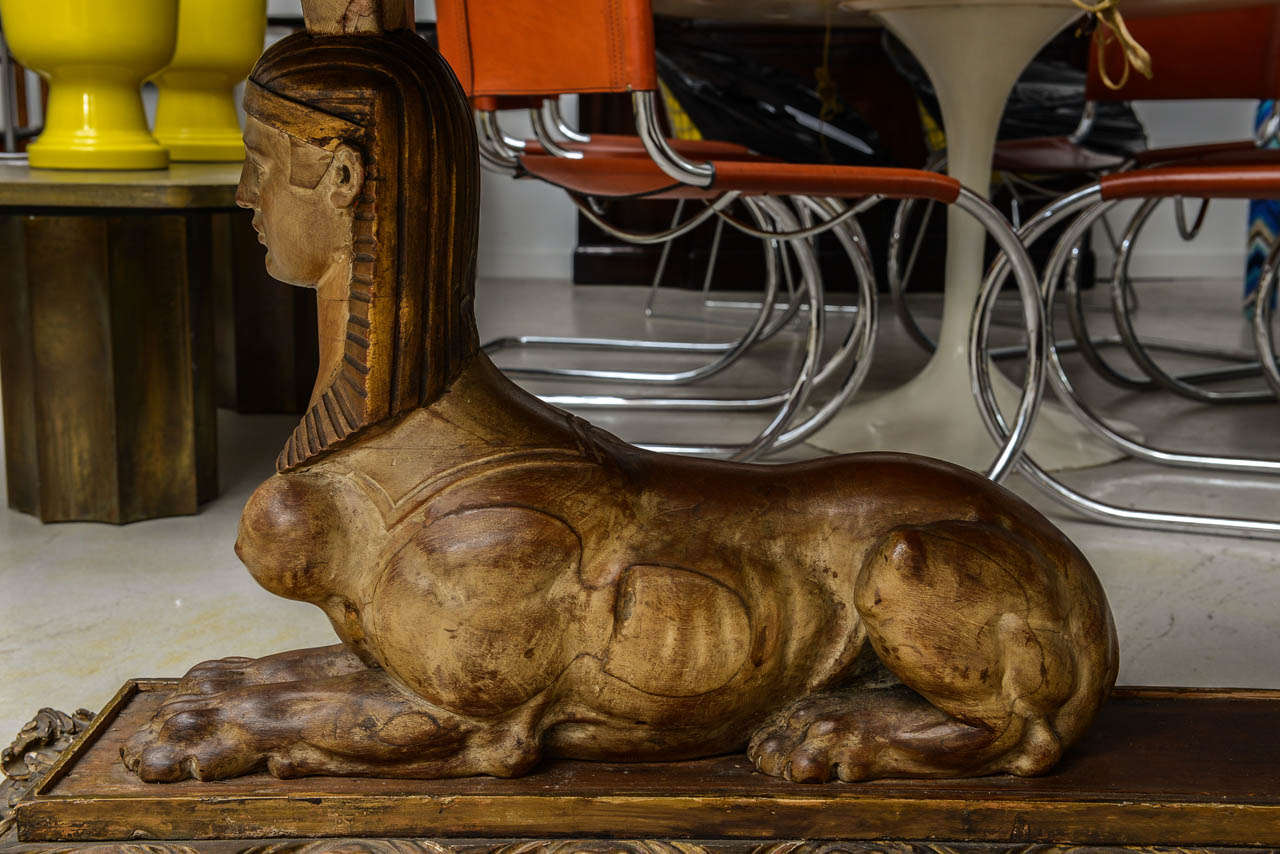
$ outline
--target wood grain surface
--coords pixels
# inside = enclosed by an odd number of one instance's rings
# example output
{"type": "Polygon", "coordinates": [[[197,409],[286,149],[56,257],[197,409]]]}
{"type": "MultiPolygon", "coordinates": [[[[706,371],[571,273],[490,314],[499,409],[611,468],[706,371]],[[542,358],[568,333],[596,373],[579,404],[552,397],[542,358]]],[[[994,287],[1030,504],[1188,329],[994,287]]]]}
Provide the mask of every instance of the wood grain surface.
{"type": "Polygon", "coordinates": [[[160,516],[192,513],[216,492],[216,448],[214,426],[210,225],[207,213],[109,211],[99,214],[69,212],[3,216],[2,239],[6,265],[0,301],[4,316],[3,372],[6,455],[10,506],[49,521],[87,520],[121,523],[160,516]]]}
{"type": "Polygon", "coordinates": [[[119,746],[177,684],[173,679],[129,683],[17,814],[22,839],[184,839],[313,836],[497,837],[592,836],[775,839],[899,839],[1135,845],[1280,845],[1280,740],[1274,737],[1274,723],[1280,716],[1280,691],[1118,690],[1092,729],[1053,772],[1037,779],[1002,776],[965,780],[887,780],[849,785],[797,786],[756,772],[742,754],[690,762],[624,764],[548,761],[520,779],[399,780],[342,778],[278,780],[262,773],[213,784],[190,781],[164,785],[142,783],[119,763],[119,746]]]}

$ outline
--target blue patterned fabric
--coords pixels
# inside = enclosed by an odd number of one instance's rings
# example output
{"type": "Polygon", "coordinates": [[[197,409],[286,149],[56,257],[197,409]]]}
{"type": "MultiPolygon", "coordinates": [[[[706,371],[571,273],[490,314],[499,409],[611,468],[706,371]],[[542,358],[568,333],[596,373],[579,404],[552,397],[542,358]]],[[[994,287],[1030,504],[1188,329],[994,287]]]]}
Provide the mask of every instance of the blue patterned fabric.
{"type": "MultiPolygon", "coordinates": [[[[1252,200],[1249,205],[1249,224],[1244,293],[1244,311],[1247,318],[1251,320],[1255,309],[1259,279],[1263,265],[1280,229],[1280,200],[1252,200]]],[[[1259,102],[1255,118],[1255,126],[1259,126],[1268,117],[1274,102],[1269,100],[1259,102]]],[[[1267,148],[1280,148],[1280,140],[1273,138],[1267,141],[1267,148]]]]}

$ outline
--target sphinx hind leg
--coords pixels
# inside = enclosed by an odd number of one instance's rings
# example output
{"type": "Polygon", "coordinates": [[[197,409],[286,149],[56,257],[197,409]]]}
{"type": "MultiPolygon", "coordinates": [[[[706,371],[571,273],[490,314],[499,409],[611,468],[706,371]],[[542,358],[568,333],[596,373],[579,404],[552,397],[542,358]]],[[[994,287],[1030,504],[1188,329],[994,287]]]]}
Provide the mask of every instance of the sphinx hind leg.
{"type": "Polygon", "coordinates": [[[761,771],[799,781],[854,780],[882,777],[942,777],[1008,772],[1024,775],[1043,773],[1057,761],[1065,745],[1089,721],[1114,677],[1114,647],[1104,629],[1100,640],[1080,636],[1078,612],[1105,610],[1105,603],[1078,600],[1093,588],[1072,584],[1078,568],[1064,565],[1065,552],[1052,559],[1031,542],[998,526],[964,521],[895,528],[873,548],[858,575],[855,600],[876,654],[902,685],[871,690],[835,692],[801,698],[764,725],[751,740],[750,755],[761,771]]]}

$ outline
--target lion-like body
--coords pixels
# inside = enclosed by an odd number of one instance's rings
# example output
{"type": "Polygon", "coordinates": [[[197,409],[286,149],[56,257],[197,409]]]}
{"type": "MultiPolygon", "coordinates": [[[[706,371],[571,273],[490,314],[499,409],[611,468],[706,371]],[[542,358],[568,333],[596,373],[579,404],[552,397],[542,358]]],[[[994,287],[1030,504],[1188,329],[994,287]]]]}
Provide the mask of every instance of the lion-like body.
{"type": "MultiPolygon", "coordinates": [[[[343,641],[432,706],[471,720],[508,721],[547,752],[575,758],[683,758],[738,749],[761,722],[800,697],[846,685],[866,658],[867,627],[858,609],[859,576],[894,533],[943,525],[980,526],[1015,536],[1034,559],[1012,558],[1018,585],[1031,590],[1025,622],[1054,626],[1070,639],[1067,668],[1105,676],[1109,620],[1092,572],[1071,544],[1019,499],[977,475],[940,462],[895,454],[850,455],[836,460],[766,467],[667,457],[638,450],[510,390],[483,359],[445,396],[358,445],[263,484],[246,509],[238,551],[256,578],[270,590],[324,607],[343,641]],[[281,543],[293,540],[300,565],[280,569],[281,543]],[[328,533],[313,532],[284,507],[300,507],[328,533]],[[1066,611],[1082,600],[1096,607],[1066,611]]],[[[1004,591],[961,582],[936,590],[938,601],[900,601],[896,606],[924,622],[961,622],[969,632],[989,634],[992,661],[985,678],[999,695],[997,623],[1008,611],[1004,591]]],[[[956,671],[956,681],[981,689],[979,674],[956,671]]],[[[866,594],[883,600],[890,586],[866,594]]]]}

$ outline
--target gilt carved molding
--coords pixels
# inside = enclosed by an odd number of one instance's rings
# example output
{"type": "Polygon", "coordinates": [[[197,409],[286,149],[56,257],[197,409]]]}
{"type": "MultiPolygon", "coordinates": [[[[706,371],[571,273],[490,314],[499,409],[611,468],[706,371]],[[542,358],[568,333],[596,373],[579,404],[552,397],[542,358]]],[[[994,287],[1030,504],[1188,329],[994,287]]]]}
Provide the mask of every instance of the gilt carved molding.
{"type": "Polygon", "coordinates": [[[93,713],[81,708],[71,715],[48,707],[39,710],[32,720],[23,726],[10,745],[0,752],[0,768],[3,772],[3,780],[0,784],[0,838],[12,824],[14,806],[36,786],[56,761],[60,754],[93,719],[93,713]]]}
{"type": "MultiPolygon", "coordinates": [[[[192,841],[188,843],[144,842],[89,843],[51,847],[22,846],[20,854],[1276,854],[1276,849],[1160,846],[1086,846],[1016,843],[944,843],[917,841],[779,841],[763,843],[753,841],[622,840],[618,839],[555,839],[502,841],[482,840],[318,839],[249,844],[245,841],[192,841]]],[[[0,843],[0,852],[17,851],[0,843]]]]}

